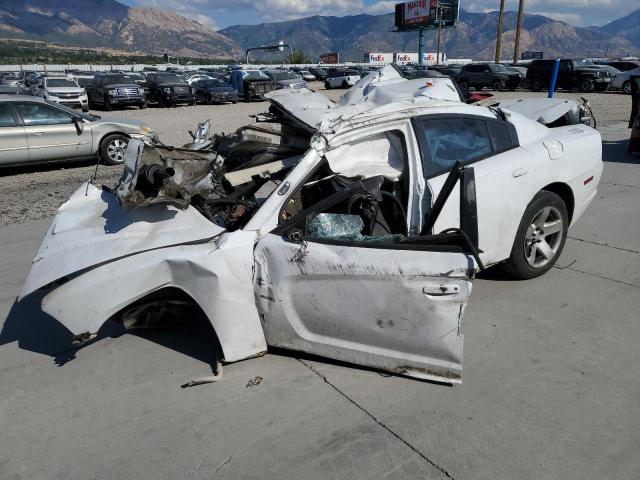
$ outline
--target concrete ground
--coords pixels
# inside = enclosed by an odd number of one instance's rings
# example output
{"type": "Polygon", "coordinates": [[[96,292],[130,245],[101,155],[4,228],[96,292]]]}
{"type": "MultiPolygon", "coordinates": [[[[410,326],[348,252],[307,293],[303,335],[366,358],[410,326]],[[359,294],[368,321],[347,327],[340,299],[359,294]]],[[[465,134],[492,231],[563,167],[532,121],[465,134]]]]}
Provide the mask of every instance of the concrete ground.
{"type": "Polygon", "coordinates": [[[463,328],[466,346],[463,385],[450,387],[398,377],[387,377],[365,369],[280,352],[226,366],[222,382],[183,390],[179,385],[191,378],[208,374],[213,357],[213,334],[205,323],[193,321],[176,328],[136,335],[123,333],[114,327],[104,338],[78,351],[69,347],[69,332],[38,311],[38,297],[22,305],[14,303],[49,220],[0,227],[0,319],[4,319],[0,336],[0,478],[5,479],[349,479],[598,479],[636,479],[640,470],[640,348],[640,158],[626,156],[627,128],[619,124],[604,128],[606,165],[598,196],[571,234],[558,266],[541,278],[524,282],[508,281],[491,272],[476,281],[463,328]]]}

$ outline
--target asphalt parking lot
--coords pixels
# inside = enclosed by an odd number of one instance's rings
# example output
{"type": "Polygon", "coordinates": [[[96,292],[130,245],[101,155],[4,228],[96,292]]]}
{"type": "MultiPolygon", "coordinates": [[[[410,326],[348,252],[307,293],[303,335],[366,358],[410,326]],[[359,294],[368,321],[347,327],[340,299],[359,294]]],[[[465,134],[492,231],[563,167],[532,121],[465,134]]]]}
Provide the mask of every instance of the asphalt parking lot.
{"type": "MultiPolygon", "coordinates": [[[[0,478],[13,479],[221,479],[306,478],[331,479],[636,479],[640,470],[640,407],[640,158],[626,155],[630,99],[621,95],[594,94],[593,104],[603,137],[605,166],[597,197],[570,234],[558,265],[543,277],[525,282],[510,281],[491,271],[476,280],[464,321],[465,351],[463,384],[453,387],[382,374],[373,371],[279,351],[225,367],[222,382],[181,390],[180,385],[191,378],[208,374],[213,360],[213,335],[209,326],[193,318],[172,329],[135,334],[124,333],[114,326],[105,337],[79,350],[70,348],[69,332],[38,310],[38,296],[18,305],[14,301],[57,205],[94,170],[92,165],[40,168],[1,176],[0,271],[0,423],[4,429],[0,450],[0,478]]],[[[117,112],[113,115],[144,117],[166,143],[180,144],[189,140],[186,130],[211,117],[214,129],[232,131],[266,108],[262,103],[117,112]]],[[[120,169],[101,166],[104,182],[116,180],[120,169]]]]}

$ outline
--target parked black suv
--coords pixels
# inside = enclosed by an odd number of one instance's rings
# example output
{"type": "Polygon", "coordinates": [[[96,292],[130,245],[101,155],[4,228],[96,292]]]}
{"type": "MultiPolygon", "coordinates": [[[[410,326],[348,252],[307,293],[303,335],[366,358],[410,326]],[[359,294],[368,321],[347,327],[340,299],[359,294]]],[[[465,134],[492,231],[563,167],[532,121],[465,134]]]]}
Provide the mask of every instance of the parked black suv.
{"type": "MultiPolygon", "coordinates": [[[[576,90],[582,92],[603,91],[607,89],[611,81],[611,77],[609,72],[587,60],[569,59],[561,59],[559,73],[557,81],[557,88],[562,89],[576,90]]],[[[528,66],[527,77],[532,91],[539,91],[549,87],[554,67],[555,60],[535,60],[528,66]]]]}
{"type": "Polygon", "coordinates": [[[178,104],[185,104],[196,105],[196,99],[194,91],[183,77],[177,73],[167,72],[150,72],[146,74],[148,94],[147,99],[166,107],[174,106],[178,104]]]}
{"type": "Polygon", "coordinates": [[[104,74],[95,76],[92,82],[85,86],[88,98],[89,107],[92,108],[100,107],[109,111],[117,107],[132,105],[144,109],[147,105],[143,87],[138,85],[136,77],[126,74],[104,74]]]}
{"type": "Polygon", "coordinates": [[[510,73],[504,65],[493,63],[479,63],[477,64],[468,64],[463,66],[458,77],[458,82],[461,87],[465,89],[486,87],[497,91],[507,89],[514,90],[520,85],[520,76],[514,73],[510,73]]]}

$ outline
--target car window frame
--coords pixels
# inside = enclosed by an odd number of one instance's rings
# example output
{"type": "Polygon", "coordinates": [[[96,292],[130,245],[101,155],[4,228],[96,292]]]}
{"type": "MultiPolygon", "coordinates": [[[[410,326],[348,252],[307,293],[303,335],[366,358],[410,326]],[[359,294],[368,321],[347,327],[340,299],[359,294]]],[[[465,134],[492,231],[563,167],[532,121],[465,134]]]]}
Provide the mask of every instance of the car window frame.
{"type": "Polygon", "coordinates": [[[22,120],[17,111],[14,107],[12,101],[8,101],[6,102],[1,102],[8,106],[10,114],[14,120],[15,125],[13,126],[4,126],[0,125],[0,128],[22,128],[25,126],[22,122],[22,120]]]}
{"type": "Polygon", "coordinates": [[[469,166],[484,160],[520,147],[519,140],[515,126],[511,123],[505,120],[479,115],[465,114],[445,113],[443,114],[431,114],[415,116],[411,118],[411,123],[414,130],[414,134],[418,142],[422,170],[424,179],[429,180],[447,173],[451,170],[442,168],[433,172],[433,162],[430,149],[426,137],[422,132],[420,122],[425,121],[460,120],[470,120],[483,122],[491,145],[491,151],[487,154],[479,156],[470,161],[461,164],[464,166],[469,166]],[[510,147],[501,149],[496,149],[496,140],[492,134],[488,125],[489,121],[507,127],[510,133],[512,142],[510,147]]]}
{"type": "Polygon", "coordinates": [[[20,99],[19,101],[11,102],[15,115],[19,118],[20,122],[20,126],[27,127],[45,127],[50,126],[73,125],[74,123],[74,119],[78,118],[82,118],[74,114],[49,103],[34,101],[30,101],[27,99],[20,99]],[[71,117],[71,122],[67,123],[43,124],[30,125],[25,122],[23,117],[20,113],[16,106],[17,103],[24,104],[24,103],[31,104],[43,105],[43,106],[57,110],[71,117]]]}

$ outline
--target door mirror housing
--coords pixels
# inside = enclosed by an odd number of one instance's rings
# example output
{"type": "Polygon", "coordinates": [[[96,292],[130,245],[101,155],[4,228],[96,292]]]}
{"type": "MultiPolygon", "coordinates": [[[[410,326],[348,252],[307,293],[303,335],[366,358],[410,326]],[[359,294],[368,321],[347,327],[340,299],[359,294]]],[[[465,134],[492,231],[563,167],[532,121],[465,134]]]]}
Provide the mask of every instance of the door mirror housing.
{"type": "Polygon", "coordinates": [[[73,117],[73,122],[75,126],[76,130],[78,136],[82,135],[84,128],[84,123],[81,118],[77,117],[73,117]]]}

